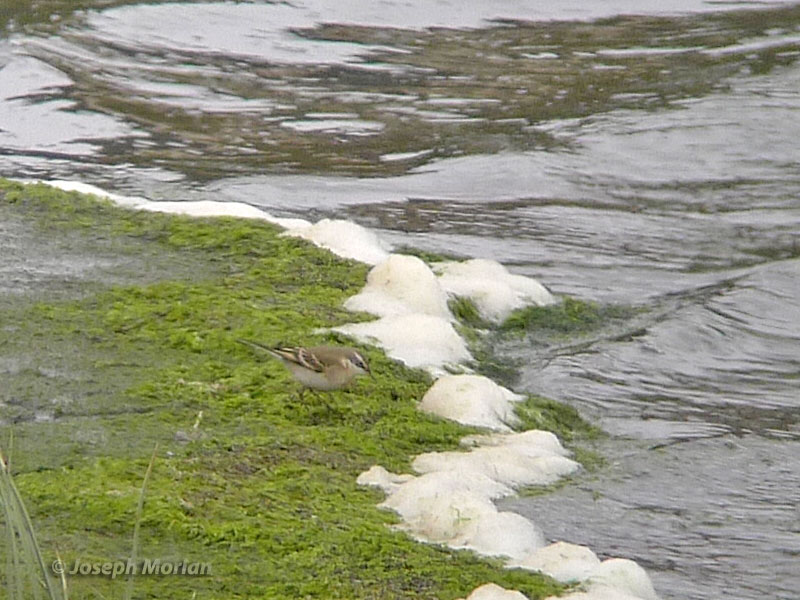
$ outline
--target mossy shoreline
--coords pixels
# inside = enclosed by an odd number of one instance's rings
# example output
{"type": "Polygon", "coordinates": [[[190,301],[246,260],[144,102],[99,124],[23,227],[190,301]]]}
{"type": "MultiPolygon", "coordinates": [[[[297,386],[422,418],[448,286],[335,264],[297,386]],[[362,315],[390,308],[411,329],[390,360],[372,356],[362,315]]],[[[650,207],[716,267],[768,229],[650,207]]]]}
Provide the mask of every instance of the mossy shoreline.
{"type": "MultiPolygon", "coordinates": [[[[333,397],[329,407],[313,401],[297,402],[289,376],[278,363],[262,360],[234,341],[238,337],[281,343],[341,342],[335,335],[311,335],[314,330],[368,317],[345,312],[341,302],[362,287],[368,267],[336,257],[301,240],[279,237],[279,230],[266,222],[228,218],[202,219],[125,210],[94,197],[0,180],[0,216],[12,216],[44,240],[69,239],[73,254],[116,256],[107,273],[76,283],[72,297],[52,297],[49,289],[8,296],[0,305],[0,366],[4,370],[0,402],[0,447],[6,448],[13,433],[10,464],[48,560],[59,554],[65,563],[124,560],[130,556],[137,501],[153,448],[159,446],[141,519],[139,558],[210,564],[213,576],[136,577],[133,597],[263,598],[457,598],[488,580],[538,598],[559,592],[563,586],[532,573],[502,568],[500,562],[417,542],[390,527],[396,517],[375,507],[382,495],[355,485],[356,475],[376,463],[396,471],[408,471],[411,458],[423,452],[453,448],[472,429],[422,414],[415,407],[430,383],[428,376],[388,360],[378,349],[363,347],[377,376],[333,397]],[[115,265],[129,269],[123,278],[108,275],[115,265]]],[[[522,407],[525,426],[549,426],[567,440],[591,430],[570,408],[533,398],[522,407]]],[[[124,583],[100,575],[67,578],[71,598],[120,597],[124,583]]]]}

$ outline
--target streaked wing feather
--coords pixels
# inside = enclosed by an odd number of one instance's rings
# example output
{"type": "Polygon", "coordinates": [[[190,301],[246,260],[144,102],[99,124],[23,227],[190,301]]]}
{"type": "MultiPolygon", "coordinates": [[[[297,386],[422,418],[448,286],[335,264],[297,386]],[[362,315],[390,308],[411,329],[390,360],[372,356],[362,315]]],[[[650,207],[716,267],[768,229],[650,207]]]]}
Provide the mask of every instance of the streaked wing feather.
{"type": "Polygon", "coordinates": [[[274,353],[285,360],[298,364],[310,370],[321,373],[325,371],[325,366],[317,358],[314,353],[305,348],[298,348],[283,347],[273,349],[274,353]]]}

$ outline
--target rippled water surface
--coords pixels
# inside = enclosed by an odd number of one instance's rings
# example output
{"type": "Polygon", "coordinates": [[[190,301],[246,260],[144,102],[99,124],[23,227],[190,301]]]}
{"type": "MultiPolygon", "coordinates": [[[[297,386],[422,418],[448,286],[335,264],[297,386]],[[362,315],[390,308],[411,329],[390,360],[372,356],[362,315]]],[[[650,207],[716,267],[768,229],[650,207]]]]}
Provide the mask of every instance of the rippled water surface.
{"type": "MultiPolygon", "coordinates": [[[[611,466],[547,496],[509,500],[509,506],[535,519],[549,538],[588,544],[602,556],[629,556],[645,565],[664,598],[795,598],[800,584],[800,71],[800,5],[790,3],[612,2],[389,2],[205,3],[69,2],[55,0],[0,7],[0,175],[78,180],[152,198],[238,200],[265,207],[277,215],[342,216],[373,227],[394,244],[498,259],[560,292],[598,301],[631,304],[643,309],[630,326],[569,347],[527,339],[503,350],[525,359],[518,387],[569,402],[614,435],[601,447],[611,466]]],[[[0,290],[31,282],[10,264],[20,259],[14,223],[0,224],[2,258],[0,290]]],[[[54,259],[48,255],[30,259],[46,273],[54,259]]]]}

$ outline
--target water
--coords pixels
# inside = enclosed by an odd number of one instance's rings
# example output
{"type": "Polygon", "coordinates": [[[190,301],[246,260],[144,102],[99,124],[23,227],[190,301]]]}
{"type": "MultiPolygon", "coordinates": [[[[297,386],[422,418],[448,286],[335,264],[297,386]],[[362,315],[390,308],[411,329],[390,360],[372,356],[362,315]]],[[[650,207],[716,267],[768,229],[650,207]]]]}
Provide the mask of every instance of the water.
{"type": "MultiPolygon", "coordinates": [[[[549,496],[508,500],[507,506],[535,519],[549,538],[588,544],[602,556],[627,556],[645,565],[663,598],[795,598],[800,540],[800,156],[800,6],[792,4],[671,2],[472,3],[384,2],[379,8],[320,1],[301,4],[152,4],[119,2],[103,10],[52,1],[28,12],[0,13],[0,175],[78,179],[117,191],[168,200],[237,200],[256,204],[282,216],[343,216],[373,227],[394,244],[494,258],[544,282],[554,291],[605,302],[634,304],[646,309],[628,333],[610,332],[589,343],[563,348],[521,343],[505,350],[526,358],[518,387],[570,403],[614,435],[601,447],[611,466],[549,496]]],[[[52,256],[45,255],[32,262],[51,275],[52,256]]],[[[2,235],[20,230],[5,223],[2,235]]]]}
{"type": "Polygon", "coordinates": [[[636,559],[648,571],[658,592],[666,598],[796,598],[798,547],[798,491],[800,487],[800,467],[797,460],[797,444],[756,436],[721,435],[710,430],[707,437],[661,450],[645,451],[637,444],[616,440],[606,448],[613,460],[609,470],[600,478],[581,482],[547,498],[517,499],[503,503],[503,507],[553,525],[547,535],[593,547],[611,555],[636,559]]]}

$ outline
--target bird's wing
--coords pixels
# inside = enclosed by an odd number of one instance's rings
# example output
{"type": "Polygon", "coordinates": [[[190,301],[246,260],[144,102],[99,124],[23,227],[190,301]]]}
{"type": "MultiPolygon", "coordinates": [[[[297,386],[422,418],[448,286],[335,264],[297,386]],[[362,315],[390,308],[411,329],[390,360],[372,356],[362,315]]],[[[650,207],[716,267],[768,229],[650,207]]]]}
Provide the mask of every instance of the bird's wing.
{"type": "Polygon", "coordinates": [[[252,341],[237,338],[236,341],[243,344],[259,350],[265,351],[275,357],[301,366],[310,370],[321,373],[325,371],[325,366],[316,355],[314,351],[301,347],[271,347],[252,341]]]}
{"type": "Polygon", "coordinates": [[[293,347],[281,347],[272,349],[273,353],[283,359],[300,365],[310,370],[321,373],[325,371],[325,366],[311,350],[301,347],[291,348],[293,347]]]}

